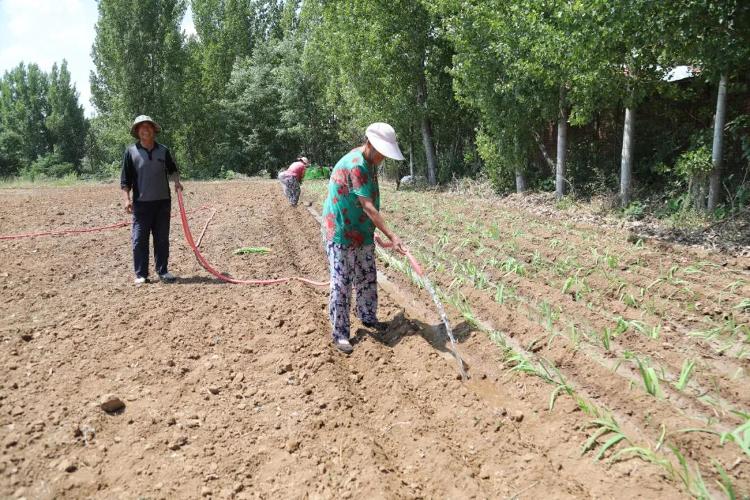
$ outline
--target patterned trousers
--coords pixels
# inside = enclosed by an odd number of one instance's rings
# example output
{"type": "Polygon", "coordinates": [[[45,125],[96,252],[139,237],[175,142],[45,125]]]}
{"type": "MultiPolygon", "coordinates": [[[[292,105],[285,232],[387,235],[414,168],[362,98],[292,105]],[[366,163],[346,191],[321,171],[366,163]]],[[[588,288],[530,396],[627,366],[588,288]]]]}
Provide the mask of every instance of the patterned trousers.
{"type": "Polygon", "coordinates": [[[284,194],[287,198],[291,206],[297,206],[301,191],[299,182],[296,177],[286,174],[286,172],[280,172],[277,179],[281,182],[283,188],[284,194]]]}
{"type": "Polygon", "coordinates": [[[334,340],[341,338],[346,339],[350,338],[350,309],[352,284],[356,291],[356,313],[362,322],[376,322],[378,298],[377,293],[377,278],[375,260],[375,245],[366,245],[359,247],[345,246],[326,241],[326,252],[328,257],[330,274],[330,289],[329,316],[333,329],[332,335],[334,340]]]}

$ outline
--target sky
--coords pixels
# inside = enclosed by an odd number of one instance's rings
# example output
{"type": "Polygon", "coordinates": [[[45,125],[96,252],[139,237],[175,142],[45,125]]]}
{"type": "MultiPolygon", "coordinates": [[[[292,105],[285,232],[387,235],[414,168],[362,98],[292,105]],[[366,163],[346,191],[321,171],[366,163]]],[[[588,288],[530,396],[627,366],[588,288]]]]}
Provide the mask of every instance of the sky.
{"type": "MultiPolygon", "coordinates": [[[[91,54],[98,14],[97,4],[96,0],[0,0],[0,75],[17,66],[20,62],[35,63],[44,71],[50,71],[53,63],[67,60],[69,70],[87,116],[91,116],[95,113],[90,101],[89,73],[94,69],[91,54]]],[[[188,12],[182,26],[184,31],[189,34],[195,33],[190,12],[188,12]]]]}

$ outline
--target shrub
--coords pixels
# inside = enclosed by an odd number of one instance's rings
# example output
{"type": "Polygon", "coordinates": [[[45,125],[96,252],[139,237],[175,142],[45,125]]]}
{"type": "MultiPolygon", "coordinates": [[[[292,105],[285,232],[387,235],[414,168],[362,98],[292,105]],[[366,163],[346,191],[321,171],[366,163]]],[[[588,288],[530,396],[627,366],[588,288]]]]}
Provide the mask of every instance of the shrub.
{"type": "Polygon", "coordinates": [[[330,168],[327,167],[314,165],[308,168],[305,173],[304,180],[324,179],[328,179],[330,176],[330,168]]]}
{"type": "Polygon", "coordinates": [[[73,176],[77,175],[76,167],[71,163],[62,161],[57,153],[49,153],[39,158],[30,165],[21,170],[21,176],[32,181],[38,178],[60,178],[73,176]]]}

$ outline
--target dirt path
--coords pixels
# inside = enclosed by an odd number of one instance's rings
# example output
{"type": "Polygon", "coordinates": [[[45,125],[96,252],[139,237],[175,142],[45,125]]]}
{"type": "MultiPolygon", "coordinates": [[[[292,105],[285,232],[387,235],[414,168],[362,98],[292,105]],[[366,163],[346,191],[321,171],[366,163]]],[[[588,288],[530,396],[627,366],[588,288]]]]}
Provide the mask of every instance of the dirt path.
{"type": "MultiPolygon", "coordinates": [[[[663,470],[636,459],[609,465],[580,454],[588,420],[570,399],[561,398],[551,413],[547,408],[551,388],[535,377],[508,372],[500,362],[501,352],[484,335],[456,322],[473,379],[462,385],[435,325],[437,318],[415,287],[381,292],[381,320],[393,320],[389,331],[380,339],[354,321],[357,346],[349,358],[330,349],[326,292],[297,284],[258,288],[219,284],[197,265],[175,220],[171,235],[171,270],[182,277],[177,284],[132,287],[128,229],[82,236],[0,242],[3,267],[0,271],[0,497],[53,498],[295,498],[299,497],[376,498],[679,498],[684,495],[675,482],[663,478],[663,470]],[[123,412],[110,416],[97,407],[102,397],[112,392],[127,404],[123,412]]],[[[305,209],[286,207],[274,182],[253,181],[224,183],[189,183],[185,198],[191,208],[209,203],[218,209],[201,245],[210,262],[237,277],[260,278],[297,274],[324,280],[328,274],[317,227],[305,209]],[[240,246],[270,246],[268,255],[234,256],[231,251],[240,246]]],[[[67,189],[0,190],[0,234],[110,223],[122,219],[115,186],[80,186],[67,189]]],[[[208,213],[195,213],[190,220],[198,233],[208,213]]]]}

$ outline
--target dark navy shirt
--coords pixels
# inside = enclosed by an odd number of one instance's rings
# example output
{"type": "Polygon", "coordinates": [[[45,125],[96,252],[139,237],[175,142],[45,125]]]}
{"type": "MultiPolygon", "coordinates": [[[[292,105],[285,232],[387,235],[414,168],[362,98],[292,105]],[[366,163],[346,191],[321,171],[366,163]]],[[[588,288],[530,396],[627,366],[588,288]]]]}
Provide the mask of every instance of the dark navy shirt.
{"type": "Polygon", "coordinates": [[[127,147],[123,156],[121,175],[121,188],[133,189],[133,202],[144,201],[152,201],[170,199],[169,176],[179,171],[167,146],[155,142],[154,149],[148,150],[138,142],[127,147]]]}

